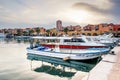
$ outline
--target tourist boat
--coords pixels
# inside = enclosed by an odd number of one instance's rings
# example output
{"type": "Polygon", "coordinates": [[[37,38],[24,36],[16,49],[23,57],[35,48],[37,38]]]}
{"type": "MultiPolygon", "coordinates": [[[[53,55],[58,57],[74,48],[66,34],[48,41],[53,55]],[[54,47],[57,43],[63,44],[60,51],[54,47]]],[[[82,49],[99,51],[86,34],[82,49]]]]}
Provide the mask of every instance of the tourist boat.
{"type": "Polygon", "coordinates": [[[43,37],[37,36],[39,37],[32,37],[35,39],[40,39],[40,44],[43,46],[51,48],[55,48],[55,45],[59,43],[59,48],[66,49],[80,49],[95,48],[104,48],[109,47],[103,44],[90,41],[84,36],[78,37],[43,37]]]}
{"type": "Polygon", "coordinates": [[[110,50],[109,48],[96,48],[82,49],[76,51],[66,52],[60,51],[59,47],[57,47],[53,49],[47,47],[41,46],[40,46],[36,48],[32,48],[28,47],[27,49],[27,53],[31,54],[35,54],[39,56],[45,56],[57,58],[60,58],[64,60],[84,60],[91,59],[99,57],[104,54],[108,53],[110,50]]]}
{"type": "MultiPolygon", "coordinates": [[[[75,48],[71,45],[68,45],[71,44],[70,42],[68,43],[70,44],[65,44],[70,46],[72,47],[68,47],[62,48],[59,46],[62,45],[58,43],[54,43],[54,47],[52,47],[52,48],[48,46],[48,47],[42,45],[44,44],[40,44],[33,46],[33,43],[31,43],[30,47],[27,48],[27,53],[31,54],[35,54],[39,56],[45,56],[57,58],[62,58],[64,60],[84,60],[91,59],[99,57],[104,54],[108,53],[110,50],[109,48],[105,48],[101,47],[103,48],[96,47],[98,48],[88,47],[83,49],[82,47],[80,50],[80,47],[76,48],[76,47],[75,48]]],[[[35,38],[39,39],[43,39],[43,38],[37,37],[33,37],[33,38],[37,39],[35,38]]],[[[77,43],[75,44],[74,42],[74,45],[75,47],[77,45],[78,47],[77,43]]],[[[44,42],[45,40],[45,38],[47,39],[49,37],[45,37],[44,38],[44,42]]],[[[61,39],[59,38],[54,38],[56,37],[52,38],[53,39],[61,39]]],[[[60,38],[63,40],[65,39],[66,41],[66,38],[60,38]]],[[[71,37],[67,38],[69,40],[70,38],[71,37]]],[[[90,42],[89,44],[91,44],[90,42]]],[[[85,46],[87,46],[86,44],[85,46]]]]}
{"type": "Polygon", "coordinates": [[[98,42],[96,43],[106,44],[104,45],[111,47],[109,48],[113,48],[118,42],[118,39],[114,38],[113,39],[111,35],[100,35],[98,36],[86,36],[87,39],[92,42],[98,42]]]}

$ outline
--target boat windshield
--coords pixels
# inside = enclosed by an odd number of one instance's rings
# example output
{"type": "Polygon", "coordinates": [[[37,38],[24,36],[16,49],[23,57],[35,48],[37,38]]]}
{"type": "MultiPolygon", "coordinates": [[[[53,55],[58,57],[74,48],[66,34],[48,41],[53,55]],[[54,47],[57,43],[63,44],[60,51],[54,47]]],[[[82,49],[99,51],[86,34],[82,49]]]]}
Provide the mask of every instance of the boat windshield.
{"type": "Polygon", "coordinates": [[[93,41],[92,38],[85,38],[89,41],[93,41]]]}

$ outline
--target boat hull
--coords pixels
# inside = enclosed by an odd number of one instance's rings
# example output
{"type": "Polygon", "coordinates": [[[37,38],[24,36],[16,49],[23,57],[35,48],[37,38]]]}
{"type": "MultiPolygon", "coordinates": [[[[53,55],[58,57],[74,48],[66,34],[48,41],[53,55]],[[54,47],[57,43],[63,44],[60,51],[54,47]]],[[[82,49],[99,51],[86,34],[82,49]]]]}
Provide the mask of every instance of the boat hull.
{"type": "Polygon", "coordinates": [[[86,60],[95,58],[99,57],[104,54],[108,53],[109,50],[105,50],[101,52],[102,51],[90,52],[92,53],[88,52],[90,53],[86,52],[82,53],[84,52],[74,53],[66,53],[60,52],[48,51],[44,51],[36,50],[28,48],[27,49],[27,53],[30,54],[37,54],[39,56],[45,56],[57,58],[62,58],[64,60],[86,60]]]}

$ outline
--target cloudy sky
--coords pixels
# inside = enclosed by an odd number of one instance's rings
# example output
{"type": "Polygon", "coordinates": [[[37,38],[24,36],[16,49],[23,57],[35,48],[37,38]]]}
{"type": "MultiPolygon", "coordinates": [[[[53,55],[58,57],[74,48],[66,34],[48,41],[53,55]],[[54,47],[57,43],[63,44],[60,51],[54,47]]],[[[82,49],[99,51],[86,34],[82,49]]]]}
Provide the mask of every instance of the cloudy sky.
{"type": "Polygon", "coordinates": [[[63,26],[70,25],[84,25],[82,26],[89,24],[108,23],[116,23],[116,24],[120,23],[120,0],[0,0],[0,28],[8,28],[31,27],[40,27],[42,26],[46,28],[52,28],[56,26],[56,20],[62,20],[63,24],[63,26]]]}

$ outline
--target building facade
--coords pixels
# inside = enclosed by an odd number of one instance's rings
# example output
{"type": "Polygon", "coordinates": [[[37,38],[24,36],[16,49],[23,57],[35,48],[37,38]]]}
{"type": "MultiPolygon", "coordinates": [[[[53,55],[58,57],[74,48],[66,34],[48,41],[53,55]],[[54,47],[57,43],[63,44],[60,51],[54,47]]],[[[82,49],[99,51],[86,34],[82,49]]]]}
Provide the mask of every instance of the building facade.
{"type": "Polygon", "coordinates": [[[63,21],[59,20],[57,21],[56,22],[56,27],[57,31],[61,31],[63,29],[62,26],[62,22],[63,21]]]}

